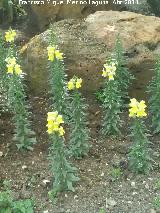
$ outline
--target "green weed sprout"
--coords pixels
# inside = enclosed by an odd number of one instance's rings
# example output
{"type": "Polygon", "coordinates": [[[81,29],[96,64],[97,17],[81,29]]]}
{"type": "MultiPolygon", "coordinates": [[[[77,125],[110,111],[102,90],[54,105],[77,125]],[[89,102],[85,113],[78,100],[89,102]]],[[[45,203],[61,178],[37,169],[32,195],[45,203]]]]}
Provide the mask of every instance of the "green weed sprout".
{"type": "Polygon", "coordinates": [[[0,212],[3,213],[34,213],[34,203],[32,199],[18,200],[14,200],[13,193],[12,194],[10,183],[8,186],[8,181],[4,181],[4,191],[1,191],[0,194],[0,212]]]}
{"type": "Polygon", "coordinates": [[[128,99],[128,89],[131,83],[131,79],[132,80],[134,79],[133,75],[129,72],[127,67],[126,66],[126,60],[124,55],[124,51],[121,40],[119,35],[117,35],[115,46],[115,51],[114,49],[113,57],[116,61],[117,62],[116,71],[116,77],[119,85],[118,86],[121,93],[122,98],[124,99],[128,99]]]}
{"type": "Polygon", "coordinates": [[[75,174],[77,172],[77,168],[71,166],[66,157],[66,152],[64,146],[64,134],[65,132],[62,126],[63,122],[64,123],[63,119],[61,115],[59,115],[57,111],[53,112],[48,112],[48,116],[47,119],[48,124],[47,125],[48,129],[47,131],[50,137],[51,142],[49,158],[52,175],[54,176],[53,189],[50,193],[50,195],[55,196],[58,192],[66,190],[74,191],[73,184],[75,182],[79,180],[79,178],[75,176],[75,174]]]}
{"type": "Polygon", "coordinates": [[[153,204],[157,211],[158,210],[160,209],[160,196],[159,196],[155,197],[155,198],[153,202],[153,204]]]}
{"type": "Polygon", "coordinates": [[[132,100],[131,98],[131,103],[128,105],[130,106],[129,113],[129,117],[133,118],[133,121],[131,127],[131,138],[134,143],[132,146],[130,151],[128,155],[129,159],[129,166],[132,171],[136,173],[148,173],[152,167],[151,166],[150,150],[148,146],[149,146],[149,143],[146,132],[147,132],[144,122],[142,119],[142,118],[147,116],[146,111],[145,113],[146,105],[144,100],[143,102],[143,100],[139,102],[134,98],[132,100]]]}
{"type": "Polygon", "coordinates": [[[110,175],[111,173],[111,177],[112,181],[116,181],[117,180],[121,178],[119,177],[121,177],[123,173],[120,167],[116,167],[118,168],[112,168],[110,175]]]}
{"type": "Polygon", "coordinates": [[[159,56],[156,62],[155,69],[155,73],[153,78],[149,86],[149,92],[150,96],[149,103],[149,110],[151,114],[152,118],[152,124],[153,132],[156,133],[160,133],[160,97],[159,99],[160,95],[160,58],[159,56]]]}
{"type": "Polygon", "coordinates": [[[15,131],[14,140],[18,141],[17,145],[18,149],[24,149],[33,150],[32,146],[36,143],[35,134],[31,129],[30,124],[29,118],[31,113],[29,111],[29,107],[26,102],[26,96],[24,88],[24,84],[22,78],[23,78],[23,74],[22,69],[18,62],[17,55],[13,55],[14,52],[11,47],[13,46],[14,39],[16,35],[16,31],[10,30],[6,33],[5,37],[7,42],[12,43],[10,48],[9,49],[8,56],[5,60],[7,70],[8,80],[8,97],[9,105],[13,107],[11,109],[14,115],[13,119],[15,127],[15,131]]]}
{"type": "Polygon", "coordinates": [[[70,118],[70,126],[71,130],[70,135],[70,149],[69,153],[74,157],[78,159],[78,158],[82,158],[83,156],[87,155],[88,151],[89,151],[90,145],[88,142],[89,138],[89,130],[87,127],[87,116],[86,112],[87,106],[88,105],[84,104],[84,99],[79,91],[80,87],[81,89],[82,80],[81,78],[77,78],[75,75],[68,83],[68,88],[71,92],[70,99],[70,109],[71,113],[70,118]]]}
{"type": "Polygon", "coordinates": [[[52,109],[55,110],[55,109],[64,116],[65,121],[67,117],[67,110],[68,106],[67,101],[67,97],[66,78],[65,69],[63,59],[63,53],[61,53],[56,44],[56,37],[51,28],[50,33],[50,40],[49,45],[47,48],[48,53],[49,69],[49,81],[51,89],[52,109]]]}
{"type": "Polygon", "coordinates": [[[106,63],[105,65],[104,63],[104,68],[102,72],[102,75],[105,79],[103,93],[104,97],[103,104],[103,113],[102,130],[102,134],[103,136],[112,135],[120,135],[121,133],[120,129],[122,125],[122,122],[120,118],[122,104],[121,97],[119,90],[119,86],[118,81],[114,78],[116,78],[117,62],[111,59],[108,59],[106,63]]]}

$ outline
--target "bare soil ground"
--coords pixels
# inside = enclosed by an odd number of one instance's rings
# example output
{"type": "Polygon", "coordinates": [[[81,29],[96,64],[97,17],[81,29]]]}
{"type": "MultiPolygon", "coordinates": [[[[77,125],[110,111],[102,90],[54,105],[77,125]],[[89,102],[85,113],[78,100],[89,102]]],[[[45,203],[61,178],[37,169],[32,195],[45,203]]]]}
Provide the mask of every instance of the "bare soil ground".
{"type": "Polygon", "coordinates": [[[48,168],[48,148],[50,144],[46,131],[46,114],[48,110],[48,98],[40,97],[31,97],[29,100],[31,104],[33,113],[32,119],[37,136],[38,143],[35,146],[33,152],[24,152],[18,151],[15,144],[12,140],[13,134],[13,126],[10,114],[3,114],[0,120],[0,151],[4,153],[0,159],[0,190],[4,190],[2,184],[4,180],[11,180],[12,184],[12,189],[15,199],[35,198],[35,213],[43,213],[46,209],[50,213],[98,213],[102,207],[105,213],[154,213],[159,211],[154,209],[154,201],[155,197],[160,196],[160,189],[157,190],[156,183],[160,178],[160,164],[159,151],[160,141],[158,136],[149,138],[152,142],[151,147],[153,151],[153,171],[148,175],[134,175],[128,170],[127,155],[131,142],[128,137],[128,128],[127,111],[123,116],[124,122],[123,137],[119,138],[111,138],[101,139],[99,133],[101,126],[101,109],[94,96],[85,98],[90,106],[89,115],[89,126],[91,129],[91,141],[92,147],[87,157],[80,160],[71,160],[79,170],[79,174],[80,180],[75,187],[75,192],[65,192],[59,194],[54,204],[49,200],[48,193],[51,189],[52,176],[48,168]],[[113,172],[116,167],[121,168],[122,174],[115,180],[113,172]],[[44,184],[42,180],[49,180],[50,184],[44,184]]]}

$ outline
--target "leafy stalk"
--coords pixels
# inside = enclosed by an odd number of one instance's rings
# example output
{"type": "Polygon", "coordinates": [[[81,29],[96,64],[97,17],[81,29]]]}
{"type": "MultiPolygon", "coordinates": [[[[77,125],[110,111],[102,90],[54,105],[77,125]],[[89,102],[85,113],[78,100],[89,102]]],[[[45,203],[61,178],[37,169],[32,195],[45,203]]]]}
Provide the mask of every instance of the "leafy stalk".
{"type": "Polygon", "coordinates": [[[120,135],[121,133],[120,129],[122,125],[122,122],[120,118],[121,110],[121,96],[120,96],[118,88],[119,88],[118,85],[117,81],[113,80],[107,81],[109,80],[105,80],[105,84],[103,92],[104,96],[103,105],[103,115],[102,128],[102,135],[106,136],[107,135],[120,135]]]}
{"type": "Polygon", "coordinates": [[[71,166],[66,157],[66,153],[64,147],[64,137],[61,136],[57,133],[50,135],[51,143],[50,152],[49,156],[50,164],[51,171],[54,177],[53,187],[53,191],[50,192],[52,196],[57,194],[55,193],[66,190],[74,191],[73,184],[73,183],[78,181],[80,179],[74,175],[77,171],[77,169],[76,168],[71,166]]]}
{"type": "Polygon", "coordinates": [[[135,119],[132,124],[131,129],[131,138],[134,143],[132,147],[128,156],[129,158],[129,166],[131,170],[136,173],[148,173],[152,167],[151,166],[150,150],[149,147],[148,148],[150,142],[148,140],[146,132],[147,131],[144,123],[141,119],[135,118],[135,119]]]}
{"type": "Polygon", "coordinates": [[[117,62],[117,67],[116,76],[117,80],[119,83],[119,90],[121,91],[121,95],[123,99],[128,99],[128,89],[131,83],[131,79],[132,80],[134,79],[133,75],[129,72],[127,67],[126,66],[126,60],[124,56],[124,51],[121,40],[119,34],[116,39],[115,49],[114,52],[113,56],[114,58],[117,62]]]}
{"type": "Polygon", "coordinates": [[[19,76],[14,73],[13,75],[9,77],[9,90],[8,92],[10,104],[12,105],[12,109],[14,114],[13,120],[15,125],[15,131],[14,140],[18,141],[17,145],[18,149],[22,149],[22,148],[30,150],[33,150],[32,146],[36,143],[36,140],[34,136],[36,134],[31,130],[29,118],[31,113],[28,111],[29,107],[27,106],[26,101],[25,102],[26,97],[24,89],[20,76],[19,76]]]}
{"type": "Polygon", "coordinates": [[[70,118],[71,116],[70,125],[71,129],[70,138],[70,154],[76,158],[80,158],[84,156],[88,153],[90,146],[88,142],[89,136],[89,131],[87,127],[87,123],[86,118],[87,117],[86,112],[87,106],[88,105],[84,104],[84,98],[82,98],[81,93],[76,89],[72,91],[71,98],[71,103],[70,107],[71,113],[70,118]]]}
{"type": "MultiPolygon", "coordinates": [[[[66,86],[66,79],[67,75],[65,73],[65,68],[63,60],[59,60],[55,57],[53,61],[49,61],[49,80],[51,91],[52,109],[55,110],[56,110],[63,115],[65,119],[67,119],[68,109],[68,96],[66,86]]],[[[57,41],[56,35],[54,33],[52,27],[50,30],[50,38],[49,45],[53,47],[56,47],[57,41]]]]}

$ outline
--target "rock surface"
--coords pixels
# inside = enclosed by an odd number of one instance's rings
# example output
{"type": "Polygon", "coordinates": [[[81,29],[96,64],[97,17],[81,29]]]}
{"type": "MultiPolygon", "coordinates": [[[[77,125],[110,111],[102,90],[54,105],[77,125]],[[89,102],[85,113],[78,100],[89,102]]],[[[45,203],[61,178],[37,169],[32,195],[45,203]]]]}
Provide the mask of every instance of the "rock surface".
{"type": "MultiPolygon", "coordinates": [[[[45,4],[41,4],[37,5],[31,4],[23,5],[24,8],[28,14],[31,23],[33,23],[33,22],[38,26],[40,30],[44,30],[49,24],[54,22],[60,20],[68,18],[83,18],[90,14],[96,12],[94,11],[111,10],[118,10],[125,7],[123,6],[125,5],[117,5],[110,1],[106,4],[97,5],[89,3],[89,0],[81,1],[64,0],[61,4],[62,0],[56,0],[58,1],[53,1],[53,3],[47,3],[52,1],[45,1],[45,4]]],[[[90,2],[95,2],[96,4],[96,1],[92,1],[90,2]]]]}
{"type": "MultiPolygon", "coordinates": [[[[94,92],[101,87],[103,78],[101,76],[101,71],[106,58],[110,55],[114,47],[115,40],[117,33],[119,33],[123,43],[123,45],[126,50],[125,54],[128,58],[128,66],[131,72],[133,72],[137,79],[134,82],[131,92],[131,96],[138,98],[142,98],[146,97],[144,91],[153,73],[152,69],[154,64],[154,59],[156,54],[160,53],[160,18],[150,16],[146,16],[130,12],[104,11],[100,11],[88,16],[84,21],[74,20],[65,20],[54,23],[53,27],[55,32],[59,38],[59,44],[60,50],[66,55],[65,62],[69,78],[75,74],[84,79],[83,90],[87,92],[94,92]]],[[[47,45],[48,31],[45,32],[31,39],[29,43],[21,49],[22,54],[25,59],[25,70],[26,70],[32,91],[36,94],[43,92],[47,89],[47,80],[48,76],[47,71],[47,53],[46,49],[47,45]]]]}

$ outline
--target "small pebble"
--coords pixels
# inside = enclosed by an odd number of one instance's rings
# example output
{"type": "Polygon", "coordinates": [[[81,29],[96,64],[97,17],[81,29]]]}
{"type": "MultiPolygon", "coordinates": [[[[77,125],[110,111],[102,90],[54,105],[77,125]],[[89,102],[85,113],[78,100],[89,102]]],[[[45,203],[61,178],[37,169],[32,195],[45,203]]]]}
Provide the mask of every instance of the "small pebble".
{"type": "Polygon", "coordinates": [[[47,183],[50,183],[50,181],[48,180],[43,180],[43,182],[46,186],[47,183]]]}
{"type": "Polygon", "coordinates": [[[131,186],[134,187],[135,187],[135,182],[131,182],[131,186]]]}
{"type": "Polygon", "coordinates": [[[102,178],[104,176],[104,172],[102,172],[101,175],[102,178]]]}
{"type": "Polygon", "coordinates": [[[116,206],[117,202],[113,199],[111,198],[107,199],[106,197],[106,209],[108,205],[109,206],[113,206],[111,207],[116,206]]]}
{"type": "Polygon", "coordinates": [[[27,167],[28,166],[24,165],[22,167],[23,170],[27,169],[27,167]]]}
{"type": "Polygon", "coordinates": [[[77,199],[79,197],[76,195],[75,194],[74,199],[77,199]]]}

